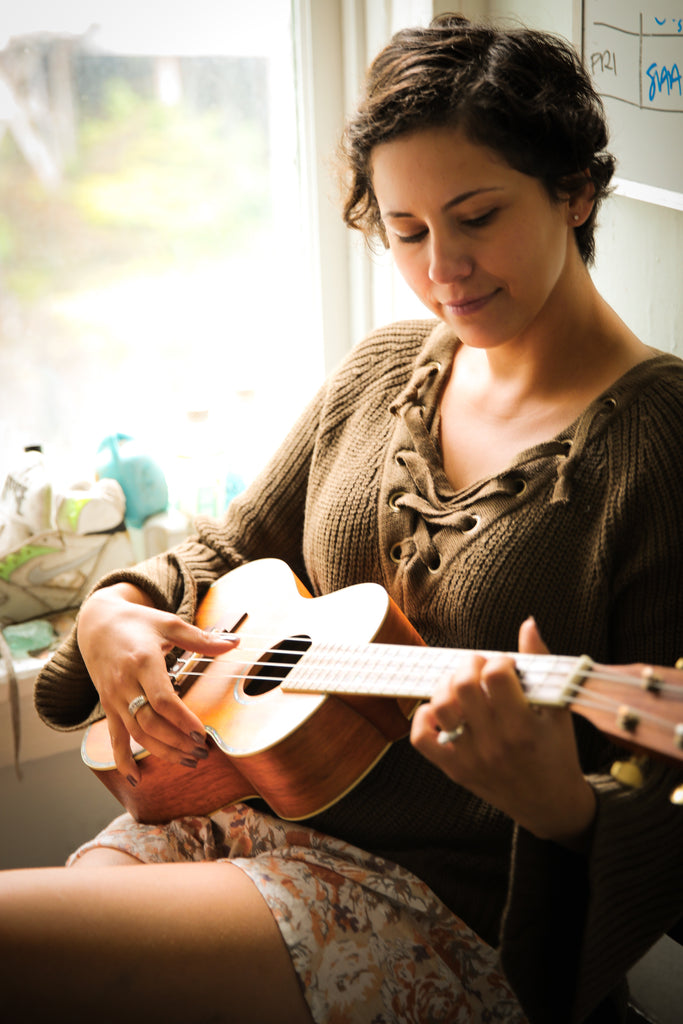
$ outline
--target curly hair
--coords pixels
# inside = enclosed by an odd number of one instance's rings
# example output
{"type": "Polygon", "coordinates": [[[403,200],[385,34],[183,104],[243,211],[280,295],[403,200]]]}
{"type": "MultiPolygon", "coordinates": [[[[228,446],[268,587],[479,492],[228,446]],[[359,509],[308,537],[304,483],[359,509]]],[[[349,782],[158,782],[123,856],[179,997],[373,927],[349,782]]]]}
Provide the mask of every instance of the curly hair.
{"type": "Polygon", "coordinates": [[[552,199],[558,202],[582,191],[589,180],[594,190],[592,214],[574,231],[582,258],[587,265],[593,263],[595,248],[594,234],[598,207],[607,193],[616,162],[607,151],[608,131],[603,106],[578,55],[566,40],[551,34],[523,28],[504,29],[475,24],[460,15],[448,14],[436,17],[428,27],[401,30],[395,34],[368,69],[364,91],[355,114],[347,121],[339,148],[343,175],[343,216],[346,224],[363,232],[368,243],[378,238],[386,246],[387,240],[372,183],[371,160],[374,147],[409,132],[431,127],[453,126],[462,129],[470,140],[496,151],[513,169],[539,179],[552,199]]]}

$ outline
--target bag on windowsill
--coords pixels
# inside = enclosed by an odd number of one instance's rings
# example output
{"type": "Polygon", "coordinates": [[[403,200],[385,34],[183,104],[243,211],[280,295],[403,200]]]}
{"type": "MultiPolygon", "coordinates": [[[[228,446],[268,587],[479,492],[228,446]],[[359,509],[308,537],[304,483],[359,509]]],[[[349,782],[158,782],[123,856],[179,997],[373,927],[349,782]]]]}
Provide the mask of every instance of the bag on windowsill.
{"type": "Polygon", "coordinates": [[[57,490],[50,479],[39,451],[26,451],[22,463],[8,474],[0,497],[0,627],[42,617],[64,609],[77,608],[97,580],[109,571],[130,565],[135,561],[131,541],[125,526],[126,498],[117,481],[109,479],[77,484],[67,490],[57,490]]]}

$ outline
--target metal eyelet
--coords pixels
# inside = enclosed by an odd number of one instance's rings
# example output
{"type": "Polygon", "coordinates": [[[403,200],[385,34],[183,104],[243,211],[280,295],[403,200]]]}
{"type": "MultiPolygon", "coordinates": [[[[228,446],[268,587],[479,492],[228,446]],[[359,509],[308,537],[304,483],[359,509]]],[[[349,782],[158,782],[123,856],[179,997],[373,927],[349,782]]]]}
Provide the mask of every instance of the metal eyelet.
{"type": "Polygon", "coordinates": [[[389,557],[395,564],[399,564],[401,561],[401,543],[397,543],[393,545],[389,552],[389,557]]]}
{"type": "Polygon", "coordinates": [[[462,532],[470,532],[476,528],[480,521],[480,517],[475,515],[470,515],[461,527],[462,532]]]}
{"type": "Polygon", "coordinates": [[[527,482],[523,477],[519,477],[514,479],[513,483],[514,489],[514,493],[517,495],[521,495],[526,491],[527,487],[527,482]]]}
{"type": "Polygon", "coordinates": [[[434,574],[438,573],[441,567],[442,561],[440,554],[437,552],[436,560],[434,564],[428,564],[427,566],[429,574],[434,574]]]}
{"type": "Polygon", "coordinates": [[[389,497],[388,502],[389,508],[396,512],[402,511],[402,507],[396,503],[402,497],[408,493],[404,490],[397,490],[392,493],[389,497]]]}
{"type": "Polygon", "coordinates": [[[433,360],[425,364],[424,369],[429,370],[434,369],[435,372],[439,373],[443,365],[437,360],[433,360]]]}
{"type": "Polygon", "coordinates": [[[611,396],[607,396],[603,401],[603,404],[607,410],[613,410],[617,407],[617,403],[616,399],[611,396]]]}

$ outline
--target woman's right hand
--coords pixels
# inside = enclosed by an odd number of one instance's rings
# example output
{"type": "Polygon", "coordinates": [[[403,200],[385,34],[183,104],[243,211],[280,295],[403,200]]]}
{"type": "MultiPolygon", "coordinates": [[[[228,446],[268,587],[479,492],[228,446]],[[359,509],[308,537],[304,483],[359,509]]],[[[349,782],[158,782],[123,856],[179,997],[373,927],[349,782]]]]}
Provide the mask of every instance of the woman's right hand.
{"type": "Polygon", "coordinates": [[[168,761],[192,767],[207,756],[206,736],[203,724],[175,692],[167,670],[165,656],[176,647],[208,656],[217,656],[236,646],[237,640],[220,638],[185,622],[177,616],[157,609],[143,591],[128,583],[120,583],[95,591],[81,607],[77,628],[78,644],[90,677],[98,692],[106,716],[117,770],[134,786],[140,780],[140,770],[131,752],[130,736],[151,753],[168,761]],[[130,701],[143,695],[147,702],[132,716],[129,710],[130,701]]]}

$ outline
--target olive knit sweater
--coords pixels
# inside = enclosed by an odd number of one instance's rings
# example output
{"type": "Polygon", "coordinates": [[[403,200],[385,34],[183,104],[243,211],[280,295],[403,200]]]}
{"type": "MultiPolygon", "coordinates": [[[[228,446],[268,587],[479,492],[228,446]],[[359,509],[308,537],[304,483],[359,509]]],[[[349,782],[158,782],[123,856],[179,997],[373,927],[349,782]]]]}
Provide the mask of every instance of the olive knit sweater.
{"type": "MultiPolygon", "coordinates": [[[[243,562],[266,556],[283,559],[316,596],[366,580],[382,583],[428,643],[463,648],[515,650],[520,621],[533,613],[551,650],[568,655],[588,653],[597,661],[672,664],[683,651],[683,520],[683,362],[659,352],[626,374],[556,437],[522,452],[503,473],[455,492],[444,474],[440,457],[438,400],[458,343],[451,332],[433,320],[392,324],[359,344],[320,391],[271,462],[243,495],[233,501],[223,521],[199,519],[196,536],[170,553],[102,581],[130,580],[145,589],[158,605],[190,619],[211,581],[243,562]]],[[[677,771],[652,762],[643,789],[626,791],[607,773],[614,754],[594,727],[577,719],[577,733],[584,767],[597,791],[599,807],[590,854],[582,858],[515,828],[509,819],[451,782],[401,740],[354,790],[309,823],[409,867],[489,943],[500,945],[503,965],[532,1021],[587,1020],[652,942],[683,915],[683,815],[667,801],[677,771]]],[[[79,728],[101,714],[73,634],[44,669],[35,686],[39,715],[57,729],[79,728]]]]}

